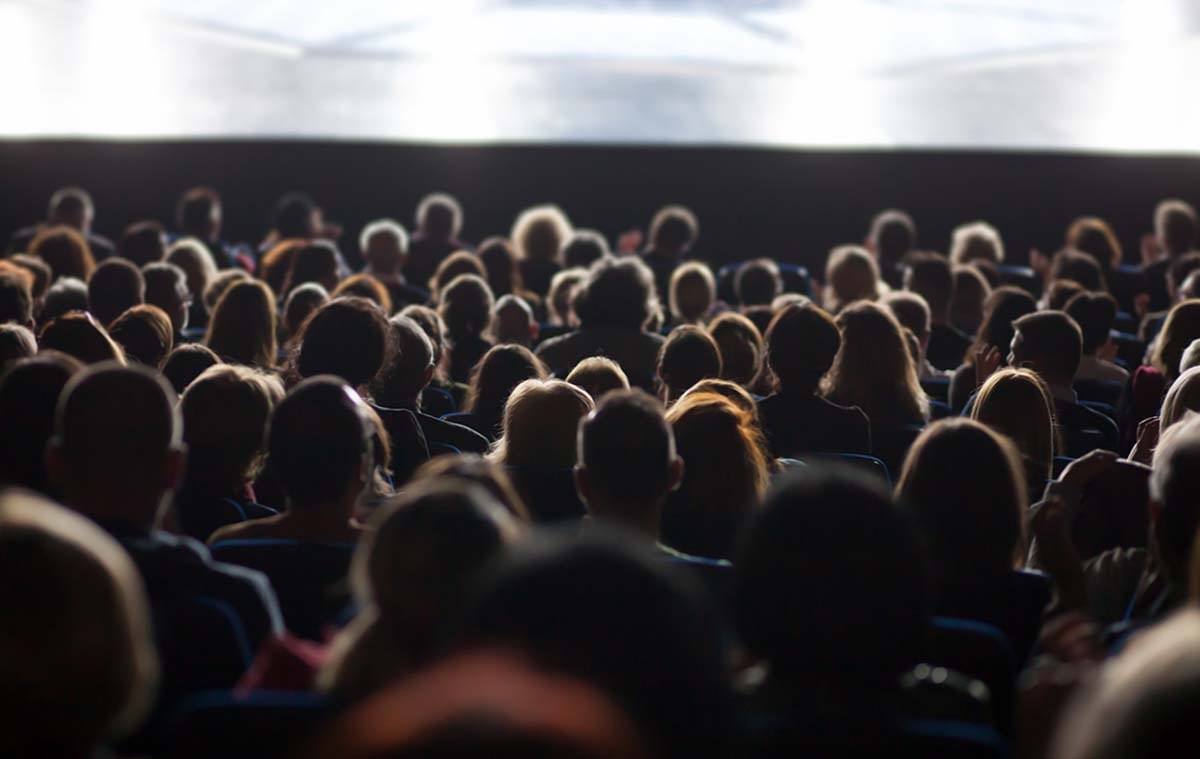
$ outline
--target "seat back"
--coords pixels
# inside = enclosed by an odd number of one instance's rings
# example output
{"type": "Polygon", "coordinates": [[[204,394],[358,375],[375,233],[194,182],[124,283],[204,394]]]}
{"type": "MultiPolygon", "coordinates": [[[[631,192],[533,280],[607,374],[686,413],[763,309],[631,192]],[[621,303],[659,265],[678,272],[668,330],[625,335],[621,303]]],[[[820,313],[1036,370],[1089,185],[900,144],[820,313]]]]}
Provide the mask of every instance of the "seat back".
{"type": "MultiPolygon", "coordinates": [[[[1074,388],[1082,403],[1101,403],[1113,408],[1118,403],[1124,389],[1123,385],[1119,382],[1098,380],[1077,380],[1074,384],[1074,388]]],[[[1111,408],[1106,413],[1112,417],[1111,408]]]]}
{"type": "Polygon", "coordinates": [[[172,717],[168,733],[166,756],[176,759],[207,759],[214,757],[269,759],[291,755],[320,728],[335,712],[327,700],[315,694],[273,691],[258,691],[239,698],[226,691],[210,691],[196,694],[183,702],[172,717]]]}
{"type": "Polygon", "coordinates": [[[900,472],[902,468],[909,449],[920,434],[923,428],[917,425],[888,426],[882,425],[872,425],[871,431],[872,439],[872,453],[885,464],[890,472],[900,472]]]}
{"type": "Polygon", "coordinates": [[[509,466],[507,470],[530,512],[535,524],[553,524],[582,518],[587,512],[577,493],[573,469],[549,469],[509,466]]]}
{"type": "Polygon", "coordinates": [[[921,387],[929,397],[932,400],[947,404],[949,396],[950,377],[940,376],[937,377],[925,378],[920,380],[921,387]]]}
{"type": "Polygon", "coordinates": [[[1086,560],[1112,548],[1146,547],[1149,522],[1149,487],[1150,467],[1130,461],[1117,461],[1085,486],[1080,506],[1070,525],[1073,542],[1081,558],[1086,560]]]}
{"type": "Polygon", "coordinates": [[[1019,670],[1013,646],[1003,632],[992,625],[973,620],[945,617],[934,617],[930,640],[929,663],[951,669],[979,680],[988,686],[997,729],[1004,734],[1010,734],[1014,702],[1015,685],[1019,670]]]}
{"type": "Polygon", "coordinates": [[[810,465],[822,461],[839,462],[863,471],[880,478],[890,487],[892,482],[889,468],[882,460],[873,456],[847,453],[827,452],[805,454],[800,463],[810,465]]]}
{"type": "Polygon", "coordinates": [[[1023,266],[1002,264],[997,267],[1001,284],[1017,286],[1027,291],[1035,298],[1040,297],[1043,284],[1042,280],[1033,269],[1023,266]]]}
{"type": "Polygon", "coordinates": [[[454,446],[446,443],[438,442],[428,442],[428,446],[430,458],[441,455],[461,455],[461,450],[454,446]]]}
{"type": "Polygon", "coordinates": [[[903,748],[894,755],[934,757],[941,759],[1000,759],[1009,756],[1008,742],[996,730],[974,723],[943,720],[903,720],[900,726],[903,737],[901,743],[903,748]]]}

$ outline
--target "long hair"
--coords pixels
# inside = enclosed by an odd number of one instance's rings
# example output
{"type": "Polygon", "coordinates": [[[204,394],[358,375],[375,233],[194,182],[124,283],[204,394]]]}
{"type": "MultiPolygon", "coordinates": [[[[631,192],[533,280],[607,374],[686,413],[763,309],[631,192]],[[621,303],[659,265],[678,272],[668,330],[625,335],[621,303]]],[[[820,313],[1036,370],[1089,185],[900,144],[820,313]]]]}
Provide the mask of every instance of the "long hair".
{"type": "Polygon", "coordinates": [[[1160,434],[1185,417],[1190,412],[1200,412],[1200,367],[1192,367],[1180,374],[1169,388],[1164,399],[1160,416],[1160,434]]]}
{"type": "Polygon", "coordinates": [[[493,415],[498,419],[502,415],[505,404],[515,387],[527,379],[545,379],[547,375],[545,366],[528,348],[514,344],[502,344],[490,348],[474,369],[464,403],[464,410],[478,414],[493,415]]]}
{"type": "Polygon", "coordinates": [[[276,300],[269,286],[257,280],[239,281],[225,292],[213,310],[204,343],[224,360],[261,369],[270,369],[275,365],[277,358],[276,325],[276,300]]]}
{"type": "Polygon", "coordinates": [[[972,411],[971,418],[1006,436],[1013,442],[1022,458],[1027,482],[1031,487],[1039,487],[1051,476],[1054,453],[1056,449],[1054,407],[1052,397],[1044,381],[1034,372],[1024,369],[1006,369],[994,373],[978,391],[972,411]]]}
{"type": "Polygon", "coordinates": [[[1179,366],[1184,350],[1196,339],[1200,338],[1200,298],[1177,303],[1168,314],[1156,342],[1151,359],[1152,366],[1164,374],[1168,382],[1173,382],[1179,374],[1179,366]]]}
{"type": "Polygon", "coordinates": [[[915,365],[909,352],[899,324],[889,310],[873,303],[861,302],[844,309],[836,320],[842,335],[842,345],[824,381],[825,395],[834,402],[861,408],[873,424],[921,424],[929,418],[929,402],[920,385],[915,365]]]}
{"type": "Polygon", "coordinates": [[[567,469],[576,465],[577,431],[580,420],[594,409],[594,402],[584,390],[560,380],[544,380],[530,379],[519,384],[510,395],[504,411],[502,436],[488,457],[504,465],[546,469],[567,469]]]}

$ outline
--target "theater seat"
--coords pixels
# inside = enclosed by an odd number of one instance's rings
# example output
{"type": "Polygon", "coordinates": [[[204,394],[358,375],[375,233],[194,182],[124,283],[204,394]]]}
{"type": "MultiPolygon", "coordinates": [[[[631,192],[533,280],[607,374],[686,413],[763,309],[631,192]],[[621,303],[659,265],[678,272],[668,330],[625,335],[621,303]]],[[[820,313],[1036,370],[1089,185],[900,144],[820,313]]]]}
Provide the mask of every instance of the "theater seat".
{"type": "Polygon", "coordinates": [[[937,720],[908,720],[901,723],[901,730],[904,738],[894,756],[937,757],[941,759],[1000,759],[1009,756],[1008,744],[996,730],[972,723],[937,720]]]}
{"type": "Polygon", "coordinates": [[[1149,522],[1149,480],[1151,469],[1143,464],[1122,460],[1117,462],[1091,481],[1084,490],[1081,502],[1070,526],[1073,542],[1081,558],[1085,560],[1112,548],[1146,547],[1149,522]]]}
{"type": "Polygon", "coordinates": [[[1043,287],[1043,281],[1031,267],[1002,264],[997,267],[1001,284],[1017,286],[1025,290],[1035,298],[1040,297],[1043,287]]]}
{"type": "Polygon", "coordinates": [[[929,663],[950,669],[979,680],[988,687],[997,729],[1004,734],[1011,734],[1016,679],[1019,671],[1013,647],[1005,634],[993,625],[973,620],[945,617],[934,617],[930,638],[929,663]]]}
{"type": "Polygon", "coordinates": [[[950,377],[941,376],[921,379],[920,382],[922,388],[931,400],[947,403],[949,398],[950,377]]]}
{"type": "Polygon", "coordinates": [[[210,691],[193,695],[182,704],[171,719],[168,735],[168,750],[165,755],[173,759],[268,759],[293,755],[336,711],[321,695],[292,692],[266,691],[255,692],[242,697],[235,697],[228,691],[210,691]]]}
{"type": "Polygon", "coordinates": [[[900,472],[909,449],[923,430],[923,427],[916,425],[888,426],[882,425],[872,425],[871,432],[872,454],[884,462],[890,472],[900,472]]]}
{"type": "Polygon", "coordinates": [[[582,518],[587,512],[576,491],[573,469],[548,469],[508,466],[507,470],[514,484],[529,510],[534,522],[540,524],[555,524],[582,518]]]}
{"type": "Polygon", "coordinates": [[[860,469],[880,478],[890,487],[892,483],[889,467],[877,457],[857,454],[830,452],[804,454],[803,464],[811,465],[817,462],[824,461],[839,462],[860,469]]]}
{"type": "Polygon", "coordinates": [[[1116,406],[1124,390],[1123,384],[1119,382],[1096,380],[1077,380],[1073,386],[1081,402],[1096,402],[1107,404],[1111,407],[1116,406]]]}

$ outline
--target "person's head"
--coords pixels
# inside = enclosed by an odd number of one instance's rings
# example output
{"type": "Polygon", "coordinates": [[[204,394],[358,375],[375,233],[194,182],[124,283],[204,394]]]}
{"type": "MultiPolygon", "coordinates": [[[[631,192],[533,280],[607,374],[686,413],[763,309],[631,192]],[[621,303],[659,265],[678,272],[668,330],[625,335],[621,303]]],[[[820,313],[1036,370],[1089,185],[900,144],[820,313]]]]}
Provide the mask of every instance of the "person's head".
{"type": "Polygon", "coordinates": [[[772,302],[784,289],[778,265],[771,258],[759,258],[745,262],[739,267],[734,280],[734,288],[739,304],[744,307],[759,306],[769,306],[772,302]]]}
{"type": "Polygon", "coordinates": [[[38,318],[39,328],[62,315],[75,311],[82,312],[87,312],[89,308],[88,288],[86,283],[73,277],[62,277],[47,289],[38,318]]]}
{"type": "Polygon", "coordinates": [[[365,226],[360,234],[359,243],[362,256],[373,273],[379,274],[394,275],[399,273],[407,257],[408,243],[408,235],[404,228],[396,221],[384,218],[373,221],[365,226]]]}
{"type": "Polygon", "coordinates": [[[895,491],[900,506],[911,513],[924,536],[939,579],[950,580],[956,577],[996,576],[1013,569],[1023,561],[1026,544],[1027,485],[1019,452],[1010,440],[978,422],[963,418],[942,420],[931,425],[917,438],[907,456],[895,491]]]}
{"type": "Polygon", "coordinates": [[[1030,487],[1040,490],[1044,482],[1050,478],[1055,448],[1055,420],[1053,399],[1047,386],[1036,373],[1026,369],[1001,369],[987,379],[977,393],[971,413],[972,419],[1005,436],[1013,442],[1023,461],[1026,480],[1030,487]]]}
{"type": "Polygon", "coordinates": [[[1180,375],[1189,369],[1200,365],[1200,338],[1192,341],[1183,353],[1180,362],[1179,369],[1180,375]]]}
{"type": "Polygon", "coordinates": [[[506,343],[526,346],[530,346],[537,335],[539,328],[530,305],[522,297],[509,293],[499,298],[493,308],[493,335],[497,343],[506,343]]]}
{"type": "Polygon", "coordinates": [[[774,485],[742,534],[734,565],[733,620],[742,641],[752,655],[769,663],[771,677],[780,687],[824,687],[864,697],[892,691],[899,676],[919,662],[925,653],[925,638],[931,611],[925,554],[914,526],[903,510],[896,509],[882,484],[840,468],[822,467],[790,473],[774,485]]]}
{"type": "Polygon", "coordinates": [[[900,326],[890,311],[874,303],[860,302],[842,311],[836,319],[841,333],[841,347],[825,379],[828,395],[837,402],[860,407],[875,425],[903,420],[913,424],[928,417],[929,406],[927,398],[919,383],[918,375],[900,326]]]}
{"type": "Polygon", "coordinates": [[[103,327],[90,314],[83,312],[70,312],[62,316],[57,317],[44,326],[38,336],[39,351],[57,351],[73,357],[86,364],[95,364],[109,361],[126,362],[123,351],[103,327]]]}
{"type": "Polygon", "coordinates": [[[333,299],[317,310],[305,323],[298,337],[299,348],[295,360],[295,370],[300,377],[312,377],[318,375],[334,375],[355,388],[363,387],[372,382],[389,360],[394,349],[386,315],[375,303],[363,298],[342,297],[333,299]]]}
{"type": "Polygon", "coordinates": [[[1168,382],[1173,381],[1178,375],[1181,356],[1193,340],[1200,338],[1200,299],[1184,301],[1175,305],[1168,314],[1158,337],[1151,359],[1151,364],[1165,375],[1168,382]]]}
{"type": "Polygon", "coordinates": [[[108,334],[121,348],[126,358],[156,370],[160,369],[174,346],[174,340],[171,322],[167,314],[158,307],[151,305],[138,305],[128,310],[111,323],[108,334]]]}
{"type": "Polygon", "coordinates": [[[357,699],[428,663],[451,640],[451,627],[467,601],[475,583],[517,533],[516,522],[486,490],[461,478],[417,483],[387,501],[373,514],[364,540],[355,553],[351,569],[351,581],[360,614],[333,643],[330,661],[320,674],[320,685],[342,699],[357,699]]]}
{"type": "Polygon", "coordinates": [[[598,260],[588,272],[575,299],[574,310],[583,329],[601,328],[640,331],[658,309],[653,276],[649,268],[637,257],[615,257],[598,260]]]}
{"type": "Polygon", "coordinates": [[[496,236],[487,239],[478,246],[477,255],[486,272],[486,278],[495,295],[502,296],[523,290],[523,283],[516,254],[508,240],[502,237],[496,236]]]}
{"type": "Polygon", "coordinates": [[[1154,214],[1154,222],[1155,234],[1159,244],[1168,255],[1175,256],[1194,250],[1198,235],[1198,224],[1196,211],[1191,204],[1179,199],[1168,199],[1160,202],[1156,207],[1154,214]]]}
{"type": "Polygon", "coordinates": [[[54,192],[49,201],[47,213],[47,221],[53,225],[64,225],[84,234],[89,234],[94,217],[94,205],[90,194],[82,188],[76,187],[64,187],[54,192]]]}
{"type": "Polygon", "coordinates": [[[1020,317],[1035,312],[1037,308],[1033,296],[1023,289],[1012,286],[1002,286],[993,290],[984,303],[984,320],[965,358],[967,363],[973,364],[977,352],[990,346],[999,349],[1003,363],[1006,359],[1014,334],[1013,322],[1020,317]]]}
{"type": "Polygon", "coordinates": [[[462,250],[454,252],[439,263],[429,283],[434,302],[439,302],[442,293],[454,279],[459,276],[468,274],[478,276],[486,280],[487,276],[487,271],[479,256],[468,251],[462,250]]]}
{"type": "Polygon", "coordinates": [[[1046,289],[1039,304],[1042,310],[1062,311],[1070,300],[1078,295],[1090,292],[1082,285],[1070,279],[1059,279],[1052,282],[1046,289]]]}
{"type": "Polygon", "coordinates": [[[749,387],[757,380],[762,369],[764,348],[763,337],[757,326],[748,317],[732,312],[726,312],[716,317],[708,326],[708,333],[717,344],[721,359],[721,370],[720,377],[749,387]]]}
{"type": "Polygon", "coordinates": [[[491,326],[494,297],[486,282],[482,277],[467,274],[453,279],[440,295],[439,314],[445,325],[452,344],[471,338],[479,338],[489,331],[491,326]]]}
{"type": "Polygon", "coordinates": [[[406,306],[398,315],[410,318],[424,331],[431,343],[433,362],[435,368],[442,364],[448,338],[446,327],[437,310],[427,306],[415,305],[406,306]]]}
{"type": "Polygon", "coordinates": [[[64,277],[72,277],[87,281],[95,267],[94,259],[87,240],[81,233],[70,227],[60,225],[48,227],[40,231],[29,244],[28,253],[41,259],[50,267],[55,280],[64,277]]]}
{"type": "Polygon", "coordinates": [[[1086,253],[1071,249],[1064,249],[1054,254],[1050,271],[1050,282],[1061,280],[1072,280],[1080,284],[1086,291],[1103,291],[1107,290],[1106,278],[1103,270],[1095,258],[1086,253]]]}
{"type": "Polygon", "coordinates": [[[1101,217],[1078,217],[1067,229],[1065,240],[1066,247],[1082,252],[1092,257],[1105,272],[1110,272],[1121,264],[1123,255],[1121,246],[1111,225],[1101,217]]]}
{"type": "Polygon", "coordinates": [[[329,301],[330,296],[324,287],[314,282],[310,282],[293,289],[289,294],[285,302],[283,314],[284,328],[289,337],[297,336],[305,322],[310,316],[329,301]]]}
{"type": "Polygon", "coordinates": [[[104,325],[109,325],[119,316],[130,308],[144,303],[147,287],[143,272],[131,262],[122,258],[111,258],[97,266],[88,282],[88,300],[90,312],[104,325]]]}
{"type": "Polygon", "coordinates": [[[27,271],[5,261],[0,261],[0,324],[14,324],[30,328],[34,326],[32,286],[33,277],[27,271]]]}
{"type": "Polygon", "coordinates": [[[671,313],[678,322],[686,324],[699,324],[716,300],[716,284],[712,273],[708,266],[702,262],[686,262],[675,269],[670,277],[669,304],[671,313]]]}
{"type": "Polygon", "coordinates": [[[393,306],[392,299],[385,285],[374,274],[360,273],[349,276],[340,282],[329,296],[335,299],[345,296],[362,298],[375,303],[387,317],[393,312],[393,306]]]}
{"type": "Polygon", "coordinates": [[[183,435],[188,448],[187,482],[190,488],[213,495],[226,496],[237,492],[258,475],[265,458],[267,425],[272,409],[284,397],[283,387],[277,378],[243,366],[213,365],[188,385],[179,402],[183,423],[183,435]]]}
{"type": "Polygon", "coordinates": [[[335,377],[319,376],[306,379],[294,387],[276,407],[270,418],[267,441],[269,463],[287,500],[288,508],[303,512],[353,507],[371,479],[373,456],[371,441],[376,432],[375,425],[366,405],[351,387],[335,377]]]}
{"type": "Polygon", "coordinates": [[[35,335],[28,327],[13,323],[0,324],[0,376],[4,373],[13,362],[34,356],[37,352],[37,343],[35,335]]]}
{"type": "Polygon", "coordinates": [[[156,221],[146,220],[133,223],[126,227],[118,242],[117,249],[118,255],[140,268],[150,263],[162,261],[166,255],[166,231],[162,224],[156,221]]]}
{"type": "Polygon", "coordinates": [[[547,376],[545,365],[527,348],[519,345],[507,344],[494,346],[486,352],[472,373],[470,384],[464,404],[464,410],[499,420],[509,397],[518,384],[530,379],[544,380],[547,376]]]}
{"type": "Polygon", "coordinates": [[[19,253],[9,257],[8,261],[27,272],[31,277],[31,295],[35,303],[35,317],[38,305],[43,299],[53,279],[53,273],[47,263],[40,258],[24,253],[19,253]]]}
{"type": "Polygon", "coordinates": [[[418,322],[402,313],[389,320],[388,327],[394,347],[391,360],[379,375],[372,393],[376,401],[386,407],[406,407],[415,404],[422,391],[434,377],[436,362],[434,346],[427,333],[418,322]]]}
{"type": "Polygon", "coordinates": [[[758,407],[754,396],[741,385],[724,379],[706,379],[697,383],[681,396],[681,400],[688,398],[697,394],[711,394],[721,396],[758,421],[758,407]]]}
{"type": "Polygon", "coordinates": [[[55,412],[61,392],[71,377],[84,368],[82,363],[64,354],[53,352],[18,362],[0,378],[0,417],[6,421],[0,428],[0,485],[24,487],[57,497],[57,491],[51,484],[47,475],[44,455],[46,444],[53,432],[55,412]]]}
{"type": "Polygon", "coordinates": [[[509,396],[503,415],[503,434],[490,456],[503,465],[541,469],[568,469],[576,464],[576,430],[580,420],[595,407],[589,395],[578,387],[559,380],[528,379],[515,387],[509,396]]]}
{"type": "Polygon", "coordinates": [[[926,347],[930,336],[931,324],[930,309],[924,298],[918,293],[907,291],[896,291],[885,296],[882,302],[891,312],[901,326],[912,332],[922,347],[926,347]]]}
{"type": "Polygon", "coordinates": [[[573,231],[570,221],[559,207],[552,205],[539,205],[527,209],[518,216],[511,231],[510,238],[518,257],[523,260],[546,262],[552,261],[560,262],[560,254],[562,247],[573,231]]]}
{"type": "Polygon", "coordinates": [[[872,219],[867,240],[868,247],[875,255],[881,267],[896,266],[916,245],[916,226],[910,215],[903,211],[895,209],[888,209],[879,213],[872,219]]]}
{"type": "Polygon", "coordinates": [[[789,305],[774,316],[766,334],[766,362],[774,375],[780,390],[800,394],[810,394],[816,391],[823,377],[827,374],[840,350],[842,342],[840,330],[832,317],[814,304],[801,305],[789,305]]]}
{"type": "Polygon", "coordinates": [[[1181,585],[1186,582],[1190,565],[1195,535],[1200,524],[1200,415],[1190,415],[1162,432],[1154,455],[1150,479],[1151,545],[1170,583],[1181,585]]]}
{"type": "Polygon", "coordinates": [[[186,455],[173,391],[157,373],[140,366],[125,367],[109,362],[88,368],[74,375],[64,388],[58,402],[53,436],[47,447],[46,461],[51,480],[59,489],[68,505],[98,520],[118,521],[146,528],[153,526],[165,498],[181,483],[186,455]]]}
{"type": "Polygon", "coordinates": [[[180,198],[176,206],[175,215],[176,226],[182,235],[195,238],[207,242],[216,242],[220,237],[222,222],[222,207],[220,195],[214,189],[207,187],[195,187],[186,191],[180,198]]]}
{"type": "Polygon", "coordinates": [[[1200,369],[1194,368],[1181,369],[1180,374],[1170,386],[1163,400],[1160,415],[1160,432],[1169,428],[1186,417],[1189,412],[1200,412],[1200,369]]]}
{"type": "Polygon", "coordinates": [[[1200,252],[1192,251],[1192,252],[1176,255],[1171,259],[1166,271],[1165,280],[1166,288],[1171,304],[1187,297],[1194,297],[1198,293],[1193,292],[1186,295],[1181,294],[1185,284],[1197,270],[1200,270],[1200,252]]]}
{"type": "Polygon", "coordinates": [[[574,310],[575,299],[588,277],[588,270],[579,268],[561,270],[552,277],[550,286],[546,299],[550,320],[556,325],[573,327],[578,326],[578,320],[574,310]]]}
{"type": "Polygon", "coordinates": [[[332,242],[325,240],[316,240],[301,247],[294,253],[283,289],[285,293],[306,282],[316,282],[331,292],[336,288],[340,280],[339,262],[340,258],[336,247],[332,242]]]}
{"type": "Polygon", "coordinates": [[[180,333],[187,327],[189,312],[192,300],[191,292],[188,287],[186,273],[179,267],[163,261],[146,265],[142,272],[145,283],[145,303],[156,306],[168,315],[173,332],[180,333]]]}
{"type": "Polygon", "coordinates": [[[990,224],[980,221],[959,225],[952,233],[950,249],[950,261],[959,266],[978,260],[986,261],[999,266],[1004,260],[1005,252],[1003,242],[999,232],[990,224]]]}
{"type": "Polygon", "coordinates": [[[209,283],[203,291],[202,298],[206,310],[210,315],[215,309],[217,304],[226,291],[239,282],[253,279],[246,271],[240,268],[233,268],[220,271],[210,279],[209,283]]]}
{"type": "Polygon", "coordinates": [[[415,220],[416,228],[424,237],[437,241],[449,241],[458,237],[461,232],[463,221],[462,207],[454,197],[445,193],[432,193],[424,197],[420,202],[416,211],[415,220]]]}
{"type": "Polygon", "coordinates": [[[949,321],[952,326],[969,335],[975,335],[982,324],[984,312],[984,305],[991,292],[992,287],[977,265],[955,267],[953,273],[953,293],[949,308],[949,321]]]}
{"type": "Polygon", "coordinates": [[[665,394],[666,402],[671,403],[690,387],[702,379],[719,377],[721,373],[721,354],[716,342],[707,332],[700,327],[685,325],[674,329],[665,340],[659,353],[657,373],[665,394]]]}
{"type": "Polygon", "coordinates": [[[422,464],[413,475],[410,484],[451,480],[481,487],[500,504],[517,523],[524,525],[531,523],[531,515],[511,478],[504,467],[478,454],[470,453],[451,456],[437,456],[422,464]]]}
{"type": "Polygon", "coordinates": [[[168,356],[162,367],[162,372],[177,394],[181,395],[192,382],[210,367],[221,364],[221,360],[210,348],[200,343],[185,343],[174,348],[168,356]]]}
{"type": "Polygon", "coordinates": [[[0,734],[0,754],[17,757],[90,757],[102,745],[126,736],[139,726],[153,703],[159,671],[146,595],[136,568],[121,546],[97,526],[33,494],[13,490],[0,495],[0,571],[13,580],[0,587],[0,602],[7,620],[0,631],[0,699],[5,705],[5,728],[0,734]]]}
{"type": "Polygon", "coordinates": [[[1111,342],[1111,332],[1118,310],[1116,299],[1106,293],[1082,293],[1075,296],[1065,304],[1063,311],[1079,325],[1082,335],[1082,350],[1084,355],[1093,355],[1111,342]]]}
{"type": "Polygon", "coordinates": [[[593,356],[579,362],[566,377],[566,381],[584,390],[598,403],[603,396],[612,391],[631,389],[628,377],[618,363],[607,357],[593,356]]]}
{"type": "Polygon", "coordinates": [[[218,271],[211,253],[204,245],[194,238],[187,238],[176,241],[168,248],[166,262],[179,268],[184,272],[187,290],[193,300],[201,300],[209,285],[217,275],[218,271]]]}
{"type": "Polygon", "coordinates": [[[1034,370],[1050,387],[1072,385],[1082,356],[1083,337],[1079,325],[1068,315],[1059,311],[1044,311],[1021,317],[1013,322],[1014,334],[1008,358],[1008,365],[1034,370]]]}
{"type": "Polygon", "coordinates": [[[561,253],[561,258],[565,267],[572,268],[588,268],[596,261],[612,254],[608,243],[604,236],[598,231],[589,229],[576,229],[564,243],[561,253]]]}
{"type": "Polygon", "coordinates": [[[276,324],[276,303],[274,295],[268,285],[256,280],[245,280],[236,283],[227,289],[213,309],[204,343],[224,361],[265,369],[273,368],[277,359],[276,324]]]}
{"type": "Polygon", "coordinates": [[[649,230],[649,242],[652,249],[670,254],[682,254],[691,249],[699,235],[699,228],[696,216],[690,209],[680,205],[670,205],[659,210],[652,219],[649,230]]]}
{"type": "Polygon", "coordinates": [[[947,259],[937,253],[919,253],[911,256],[906,265],[906,270],[904,279],[905,289],[918,294],[926,301],[930,311],[932,324],[946,324],[949,319],[949,307],[954,294],[954,279],[951,265],[947,259]]]}
{"type": "Polygon", "coordinates": [[[874,300],[878,297],[879,281],[879,269],[875,259],[864,249],[858,246],[846,245],[834,248],[830,253],[826,263],[825,274],[826,281],[825,306],[834,314],[850,304],[862,300],[874,300]]]}
{"type": "Polygon", "coordinates": [[[318,234],[321,218],[320,210],[312,198],[305,193],[287,193],[278,200],[273,210],[271,220],[271,227],[280,239],[312,239],[318,234]]]}

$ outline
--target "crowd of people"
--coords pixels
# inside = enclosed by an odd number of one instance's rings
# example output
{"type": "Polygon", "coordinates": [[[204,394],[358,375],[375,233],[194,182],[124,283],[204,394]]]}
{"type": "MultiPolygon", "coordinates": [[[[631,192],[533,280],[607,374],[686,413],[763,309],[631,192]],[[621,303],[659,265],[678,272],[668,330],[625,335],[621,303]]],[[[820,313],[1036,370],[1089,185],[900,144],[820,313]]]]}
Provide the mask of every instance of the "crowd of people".
{"type": "Polygon", "coordinates": [[[885,210],[866,223],[864,241],[833,248],[821,272],[758,256],[716,270],[695,256],[700,226],[690,209],[669,205],[613,245],[551,204],[525,209],[506,235],[464,241],[462,207],[446,193],[423,199],[411,233],[396,219],[372,220],[352,242],[307,194],[284,195],[260,243],[225,240],[220,195],[206,187],[183,193],[173,222],[135,221],[113,242],[93,231],[94,206],[82,188],[55,192],[45,220],[12,234],[0,266],[0,630],[0,755],[33,757],[146,756],[924,756],[1157,757],[1186,733],[1200,683],[1200,552],[1200,227],[1194,208],[1180,199],[1159,202],[1133,257],[1102,218],[1072,220],[1059,251],[1012,264],[999,231],[983,221],[960,225],[940,253],[905,211],[885,210]]]}

